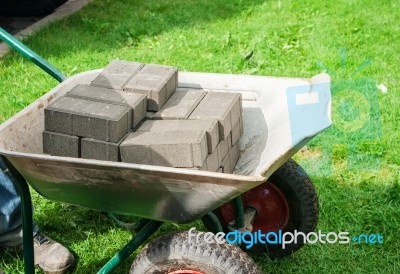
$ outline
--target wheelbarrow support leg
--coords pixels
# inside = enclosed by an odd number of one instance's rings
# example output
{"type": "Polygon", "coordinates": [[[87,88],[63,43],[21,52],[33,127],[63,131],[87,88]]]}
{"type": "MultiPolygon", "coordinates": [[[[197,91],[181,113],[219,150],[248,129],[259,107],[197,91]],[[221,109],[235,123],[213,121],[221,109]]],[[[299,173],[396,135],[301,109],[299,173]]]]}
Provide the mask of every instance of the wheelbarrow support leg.
{"type": "Polygon", "coordinates": [[[241,229],[245,227],[244,209],[241,195],[240,195],[233,200],[233,204],[235,212],[235,227],[239,229],[241,229]]]}
{"type": "Polygon", "coordinates": [[[145,241],[154,233],[158,230],[158,228],[164,223],[157,221],[148,221],[138,233],[109,261],[106,263],[98,273],[101,274],[111,273],[120,263],[128,257],[145,241]]]}
{"type": "Polygon", "coordinates": [[[34,274],[34,261],[33,238],[33,225],[32,206],[31,197],[28,185],[24,178],[4,156],[1,156],[2,159],[6,166],[7,167],[1,167],[5,172],[9,172],[21,199],[22,222],[23,230],[23,247],[24,265],[25,273],[30,274],[34,274]]]}
{"type": "Polygon", "coordinates": [[[210,224],[212,228],[212,232],[215,234],[220,233],[218,232],[223,232],[223,228],[221,224],[221,223],[218,218],[213,212],[209,212],[204,216],[202,218],[204,221],[210,224]]]}
{"type": "Polygon", "coordinates": [[[252,225],[255,217],[258,213],[256,209],[254,207],[250,206],[244,209],[243,204],[243,202],[241,196],[237,196],[233,201],[234,210],[235,214],[235,221],[229,224],[228,225],[228,229],[231,231],[238,230],[244,232],[250,232],[254,229],[252,225]]]}

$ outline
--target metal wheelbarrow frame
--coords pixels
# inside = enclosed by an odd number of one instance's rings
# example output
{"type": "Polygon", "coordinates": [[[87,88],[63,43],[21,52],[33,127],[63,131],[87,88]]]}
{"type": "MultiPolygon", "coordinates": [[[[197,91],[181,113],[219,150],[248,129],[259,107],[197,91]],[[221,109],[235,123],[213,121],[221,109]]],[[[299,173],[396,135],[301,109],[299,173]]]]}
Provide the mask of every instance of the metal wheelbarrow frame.
{"type": "MultiPolygon", "coordinates": [[[[330,125],[330,103],[329,78],[325,75],[320,75],[311,79],[289,78],[279,78],[198,73],[180,73],[179,88],[199,88],[242,93],[244,102],[244,120],[246,136],[241,141],[242,155],[237,166],[237,174],[227,174],[162,167],[110,162],[43,155],[41,149],[41,132],[43,128],[43,108],[78,83],[89,83],[98,75],[100,69],[79,74],[67,80],[65,76],[40,57],[0,28],[0,37],[21,53],[62,83],[0,126],[0,139],[4,140],[0,147],[0,154],[15,180],[22,199],[25,272],[34,274],[32,236],[32,216],[31,199],[27,181],[38,193],[49,199],[116,213],[135,215],[143,218],[136,228],[137,233],[98,273],[109,273],[114,269],[149,237],[153,234],[164,221],[186,223],[201,217],[206,218],[212,225],[215,231],[222,231],[221,223],[211,211],[232,200],[234,200],[236,227],[244,227],[244,210],[240,195],[245,192],[261,184],[300,148],[315,135],[330,125]],[[271,116],[284,114],[287,109],[269,112],[262,92],[272,87],[280,91],[300,90],[304,94],[319,94],[322,107],[314,110],[310,114],[323,117],[316,124],[300,131],[283,123],[277,128],[269,128],[268,120],[271,116]],[[267,142],[283,138],[274,131],[286,129],[291,136],[279,146],[267,142]],[[104,199],[103,194],[108,192],[108,197],[104,199]],[[260,141],[268,136],[268,140],[260,141]]],[[[277,100],[276,104],[289,103],[288,93],[266,99],[277,100]]],[[[305,99],[301,95],[299,101],[305,99]]]]}

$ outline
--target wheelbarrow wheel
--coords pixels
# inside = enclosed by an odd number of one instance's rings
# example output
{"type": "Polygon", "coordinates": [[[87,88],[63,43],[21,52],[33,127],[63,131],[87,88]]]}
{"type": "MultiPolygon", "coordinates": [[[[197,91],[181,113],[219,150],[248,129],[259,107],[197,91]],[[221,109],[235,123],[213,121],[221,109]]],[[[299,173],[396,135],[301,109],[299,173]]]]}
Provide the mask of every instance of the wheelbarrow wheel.
{"type": "Polygon", "coordinates": [[[149,243],[139,254],[134,261],[130,270],[130,274],[224,274],[228,273],[235,274],[260,274],[262,273],[250,257],[239,248],[226,242],[220,243],[213,241],[213,243],[208,243],[204,240],[205,232],[193,231],[189,240],[189,232],[180,232],[169,234],[149,243]]]}
{"type": "MultiPolygon", "coordinates": [[[[288,232],[302,232],[306,234],[315,230],[317,224],[319,211],[318,200],[315,188],[304,170],[293,160],[291,159],[282,166],[263,184],[241,195],[244,208],[251,207],[255,208],[258,213],[254,219],[253,223],[252,232],[260,231],[265,234],[269,232],[283,233],[288,232]]],[[[299,236],[297,243],[292,242],[286,245],[284,250],[280,244],[254,244],[249,250],[245,249],[249,252],[268,255],[272,259],[286,256],[291,254],[299,249],[304,245],[303,237],[299,236]]],[[[235,217],[233,205],[231,203],[227,203],[214,211],[220,221],[225,233],[229,232],[228,225],[234,221],[235,217]]],[[[211,231],[212,227],[205,218],[203,220],[204,225],[211,231]]]]}

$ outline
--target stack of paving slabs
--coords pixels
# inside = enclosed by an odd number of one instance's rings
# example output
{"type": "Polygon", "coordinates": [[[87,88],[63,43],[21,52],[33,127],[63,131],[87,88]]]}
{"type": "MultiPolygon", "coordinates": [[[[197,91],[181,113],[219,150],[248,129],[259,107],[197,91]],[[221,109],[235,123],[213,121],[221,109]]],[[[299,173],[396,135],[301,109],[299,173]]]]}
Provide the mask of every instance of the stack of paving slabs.
{"type": "Polygon", "coordinates": [[[78,85],[45,109],[45,130],[43,134],[43,143],[44,153],[57,156],[78,157],[91,159],[126,162],[131,163],[203,170],[215,172],[232,173],[239,157],[239,140],[243,132],[242,99],[240,93],[234,93],[177,88],[178,82],[178,71],[173,67],[122,61],[112,61],[90,85],[78,85]]]}
{"type": "Polygon", "coordinates": [[[161,109],[152,116],[152,120],[145,121],[136,131],[131,133],[120,145],[122,162],[196,169],[217,172],[232,173],[239,158],[239,139],[243,132],[241,95],[237,93],[219,92],[207,92],[197,89],[178,89],[161,109]]]}
{"type": "Polygon", "coordinates": [[[45,109],[45,130],[43,134],[43,152],[51,155],[114,161],[120,161],[119,145],[126,136],[140,125],[145,117],[147,110],[156,111],[162,107],[177,87],[177,69],[173,67],[124,61],[112,61],[90,85],[78,85],[51,104],[45,109]]]}

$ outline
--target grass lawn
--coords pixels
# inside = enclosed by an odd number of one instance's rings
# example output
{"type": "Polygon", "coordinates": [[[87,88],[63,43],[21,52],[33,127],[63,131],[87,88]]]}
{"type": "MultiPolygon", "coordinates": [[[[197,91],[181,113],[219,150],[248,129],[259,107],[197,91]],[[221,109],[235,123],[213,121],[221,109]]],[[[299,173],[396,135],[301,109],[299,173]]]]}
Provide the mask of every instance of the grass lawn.
{"type": "MultiPolygon", "coordinates": [[[[208,1],[204,0],[166,1],[95,0],[78,13],[44,28],[26,40],[26,44],[68,75],[105,66],[111,59],[123,59],[179,66],[180,71],[191,71],[300,77],[309,77],[326,70],[332,77],[334,126],[312,141],[310,145],[295,156],[311,175],[319,195],[321,212],[318,228],[323,231],[347,231],[352,235],[379,233],[384,236],[384,244],[360,244],[308,245],[288,258],[272,261],[265,257],[253,257],[266,273],[400,273],[400,205],[400,142],[399,138],[400,104],[400,55],[398,50],[400,38],[400,3],[396,1],[355,0],[351,1],[289,1],[241,1],[208,1]],[[385,94],[376,88],[376,84],[383,84],[389,89],[385,94]]],[[[76,273],[94,273],[130,238],[130,233],[118,227],[103,213],[48,201],[33,193],[36,219],[42,231],[71,248],[78,259],[76,273]]],[[[13,51],[0,60],[0,122],[3,122],[56,85],[56,81],[13,51]]],[[[7,273],[23,273],[23,262],[12,254],[1,253],[0,268],[7,273]]],[[[202,225],[198,222],[186,226],[164,225],[158,234],[202,225]]],[[[116,273],[127,273],[133,257],[118,269],[116,273]]]]}

